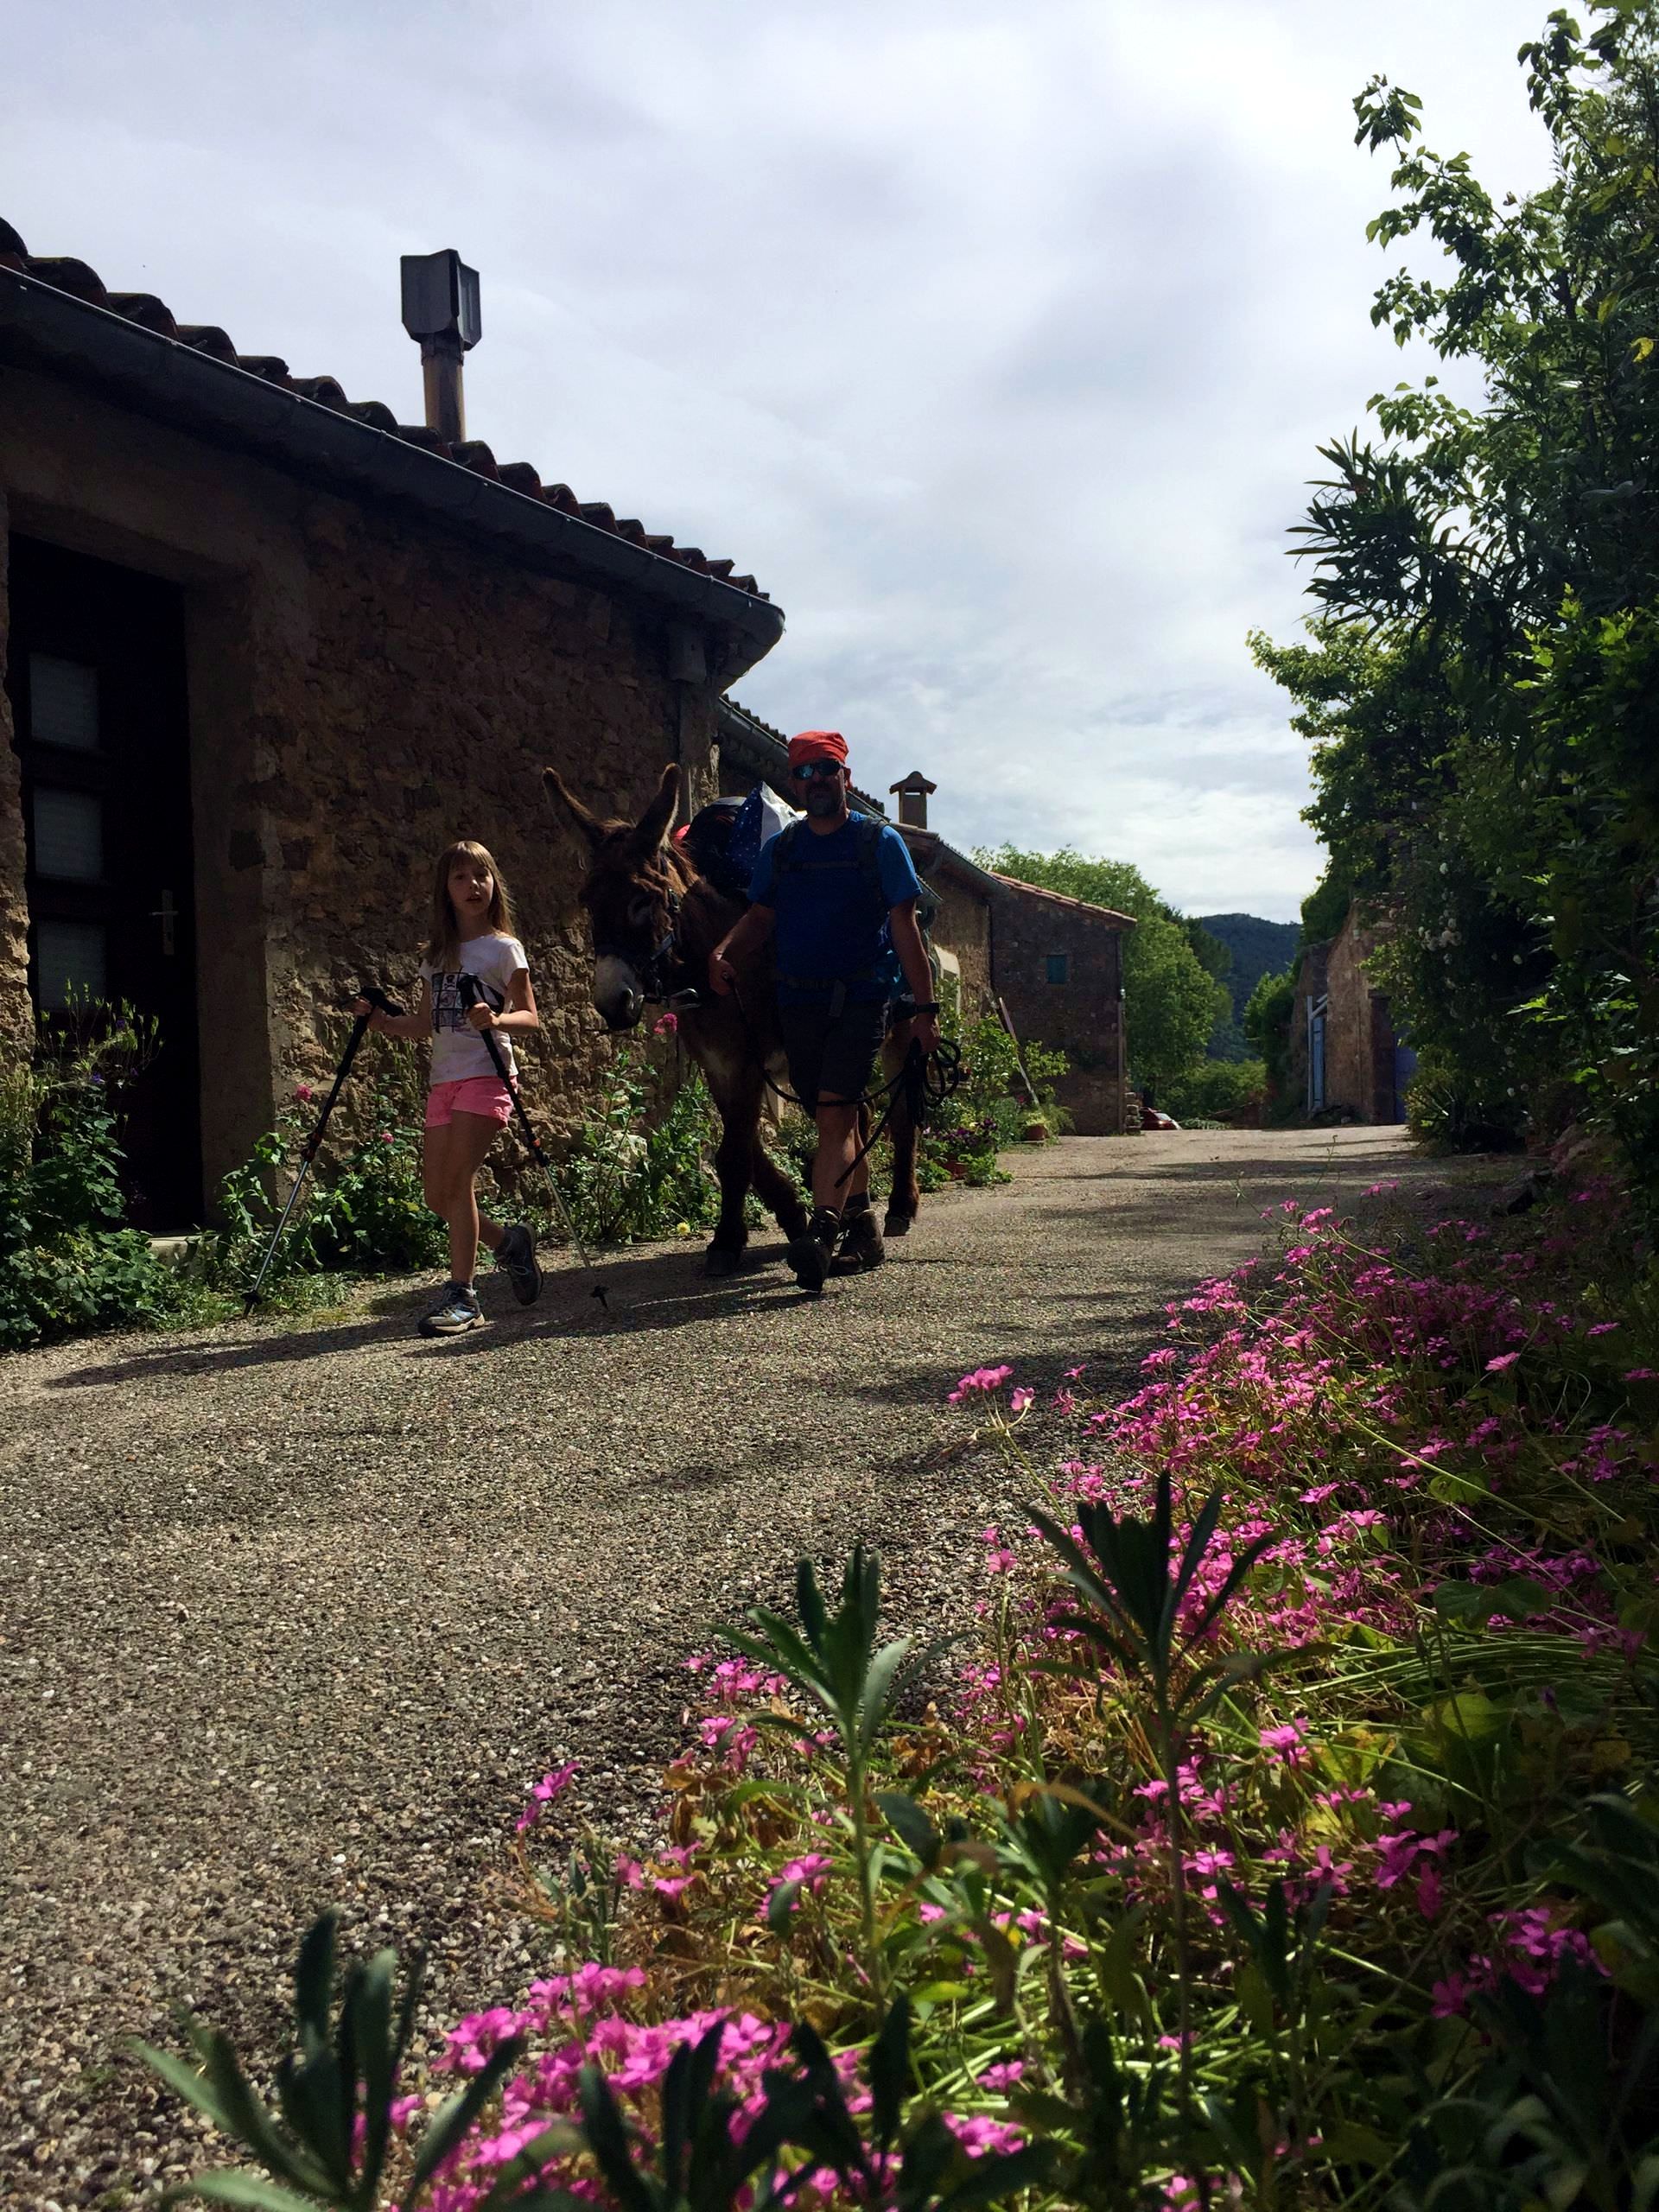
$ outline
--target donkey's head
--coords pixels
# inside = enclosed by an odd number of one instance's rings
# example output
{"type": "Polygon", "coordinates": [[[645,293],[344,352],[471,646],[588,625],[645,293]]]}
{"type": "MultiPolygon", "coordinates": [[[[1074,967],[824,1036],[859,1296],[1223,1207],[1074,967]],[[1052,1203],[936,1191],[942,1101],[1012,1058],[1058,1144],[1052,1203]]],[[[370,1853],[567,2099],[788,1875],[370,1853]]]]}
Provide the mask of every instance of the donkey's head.
{"type": "Polygon", "coordinates": [[[616,1033],[637,1027],[648,1000],[665,995],[667,971],[673,966],[675,931],[682,878],[665,842],[678,797],[679,771],[671,764],[664,769],[658,791],[637,821],[601,820],[574,796],[554,769],[543,770],[545,784],[589,845],[592,863],[579,895],[590,917],[595,954],[593,999],[608,1028],[616,1033]]]}

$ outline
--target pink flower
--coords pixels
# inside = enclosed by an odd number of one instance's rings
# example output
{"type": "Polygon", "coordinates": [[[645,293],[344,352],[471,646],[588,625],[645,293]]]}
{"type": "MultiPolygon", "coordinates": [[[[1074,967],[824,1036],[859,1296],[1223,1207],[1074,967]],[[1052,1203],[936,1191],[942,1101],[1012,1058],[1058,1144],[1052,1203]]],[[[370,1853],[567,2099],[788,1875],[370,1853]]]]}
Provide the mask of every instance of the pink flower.
{"type": "Polygon", "coordinates": [[[1587,1337],[1597,1338],[1616,1332],[1620,1325],[1616,1321],[1606,1321],[1592,1325],[1586,1332],[1587,1337]]]}
{"type": "Polygon", "coordinates": [[[313,1088],[308,1084],[301,1083],[294,1089],[293,1096],[296,1103],[301,1104],[309,1103],[315,1096],[313,1088]]]}
{"type": "Polygon", "coordinates": [[[537,1821],[545,1808],[564,1791],[578,1770],[578,1762],[570,1762],[547,1774],[533,1786],[527,1806],[516,1824],[516,1832],[522,1834],[537,1821]]]}
{"type": "MultiPolygon", "coordinates": [[[[787,1885],[794,1883],[800,1885],[800,1893],[817,1895],[821,1891],[834,1862],[824,1853],[810,1853],[785,1863],[773,1878],[768,1889],[766,1903],[769,1906],[772,1898],[787,1885]]],[[[789,1910],[791,1913],[798,1910],[800,1897],[798,1892],[791,1901],[789,1910]]]]}
{"type": "Polygon", "coordinates": [[[395,1141],[392,1133],[389,1131],[381,1131],[378,1141],[384,1146],[391,1147],[395,1141]]]}
{"type": "Polygon", "coordinates": [[[1622,1378],[1625,1382],[1655,1380],[1659,1372],[1649,1367],[1637,1367],[1624,1372],[1622,1378]]]}
{"type": "Polygon", "coordinates": [[[1496,1372],[1506,1370],[1518,1360],[1521,1354],[1517,1351],[1511,1351],[1496,1356],[1486,1362],[1486,1371],[1496,1372]]]}
{"type": "Polygon", "coordinates": [[[1262,1749],[1276,1753],[1287,1764],[1294,1765],[1306,1763],[1306,1751],[1303,1724],[1298,1721],[1260,1731],[1259,1740],[1262,1749]]]}
{"type": "Polygon", "coordinates": [[[947,1402],[959,1405],[976,1394],[988,1395],[995,1391],[1011,1378],[1014,1370],[1011,1365],[1004,1364],[994,1368],[987,1367],[977,1370],[962,1378],[956,1390],[947,1395],[947,1402]]]}
{"type": "Polygon", "coordinates": [[[677,1014],[670,1009],[664,1012],[653,1026],[652,1034],[659,1037],[676,1033],[679,1026],[677,1014]]]}
{"type": "Polygon", "coordinates": [[[1440,1874],[1435,1866],[1430,1865],[1424,1867],[1420,1876],[1417,1891],[1417,1905],[1425,1918],[1433,1919],[1438,1916],[1443,1901],[1443,1886],[1440,1874]]]}
{"type": "Polygon", "coordinates": [[[1002,2092],[1012,2087],[1022,2078],[1024,2071],[1023,2061],[1015,2060],[995,2063],[985,2069],[977,2078],[979,2087],[994,2092],[1002,2092]]]}
{"type": "Polygon", "coordinates": [[[1023,1413],[1033,1402],[1034,1393],[1030,1388],[1016,1388],[1010,1395],[1010,1412],[1016,1416],[1023,1413]]]}

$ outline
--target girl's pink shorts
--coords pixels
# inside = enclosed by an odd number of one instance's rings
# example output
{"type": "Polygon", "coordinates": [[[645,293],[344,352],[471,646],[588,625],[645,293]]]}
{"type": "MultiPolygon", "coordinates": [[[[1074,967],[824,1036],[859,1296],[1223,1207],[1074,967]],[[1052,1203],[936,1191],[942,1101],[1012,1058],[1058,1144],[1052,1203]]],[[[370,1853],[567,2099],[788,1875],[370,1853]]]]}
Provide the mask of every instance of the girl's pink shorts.
{"type": "Polygon", "coordinates": [[[511,1121],[513,1112],[511,1092],[498,1078],[493,1077],[468,1078],[437,1084],[429,1090],[424,1125],[429,1128],[448,1126],[457,1112],[488,1118],[505,1127],[511,1121]]]}

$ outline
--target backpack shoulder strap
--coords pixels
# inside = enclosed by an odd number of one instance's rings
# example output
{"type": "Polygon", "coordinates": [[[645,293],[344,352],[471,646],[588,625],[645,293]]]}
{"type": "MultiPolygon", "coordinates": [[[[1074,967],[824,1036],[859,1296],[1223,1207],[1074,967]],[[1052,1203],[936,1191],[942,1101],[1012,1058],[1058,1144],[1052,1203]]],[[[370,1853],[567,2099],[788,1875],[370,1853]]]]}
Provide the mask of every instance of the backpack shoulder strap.
{"type": "Polygon", "coordinates": [[[884,916],[887,911],[887,901],[880,877],[880,852],[885,825],[875,817],[860,816],[858,819],[864,824],[859,843],[860,866],[867,890],[884,916]]]}
{"type": "Polygon", "coordinates": [[[798,840],[804,824],[799,820],[788,824],[773,842],[775,848],[772,864],[774,886],[779,877],[799,866],[798,840]]]}

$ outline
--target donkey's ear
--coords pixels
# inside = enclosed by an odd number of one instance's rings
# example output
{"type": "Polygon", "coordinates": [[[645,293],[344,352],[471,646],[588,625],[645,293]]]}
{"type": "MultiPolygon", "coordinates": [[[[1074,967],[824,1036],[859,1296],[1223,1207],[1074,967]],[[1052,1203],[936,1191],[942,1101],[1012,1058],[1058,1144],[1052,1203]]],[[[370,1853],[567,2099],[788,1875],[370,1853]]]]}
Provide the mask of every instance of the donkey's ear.
{"type": "Polygon", "coordinates": [[[662,843],[673,820],[679,793],[679,769],[672,762],[664,768],[658,791],[633,827],[632,843],[642,857],[653,854],[662,843]]]}
{"type": "Polygon", "coordinates": [[[556,770],[549,767],[543,771],[545,786],[556,800],[561,802],[576,828],[596,850],[606,836],[606,825],[572,793],[556,770]]]}

